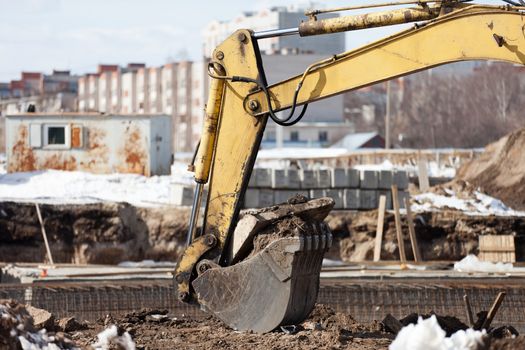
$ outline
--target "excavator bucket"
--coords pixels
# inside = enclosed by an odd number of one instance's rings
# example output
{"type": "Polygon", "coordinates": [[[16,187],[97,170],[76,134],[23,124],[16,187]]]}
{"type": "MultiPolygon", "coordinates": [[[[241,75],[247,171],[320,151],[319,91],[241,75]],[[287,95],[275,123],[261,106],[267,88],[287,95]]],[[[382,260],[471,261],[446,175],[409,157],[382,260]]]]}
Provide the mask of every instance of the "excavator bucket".
{"type": "MultiPolygon", "coordinates": [[[[265,247],[232,266],[222,267],[215,266],[205,270],[192,283],[200,304],[233,328],[241,331],[250,330],[260,333],[269,332],[279,326],[297,324],[307,317],[315,305],[319,287],[319,276],[325,251],[331,246],[332,236],[326,224],[322,221],[333,206],[333,201],[327,198],[294,205],[287,204],[285,210],[273,216],[272,220],[264,220],[265,232],[272,231],[272,227],[277,226],[285,220],[289,219],[290,215],[279,215],[287,212],[296,217],[302,217],[301,224],[287,231],[286,237],[277,238],[269,242],[265,247]]],[[[261,232],[248,238],[253,242],[265,234],[261,232]]],[[[272,214],[267,211],[261,216],[272,214]]],[[[262,213],[254,215],[260,218],[262,213]]]]}

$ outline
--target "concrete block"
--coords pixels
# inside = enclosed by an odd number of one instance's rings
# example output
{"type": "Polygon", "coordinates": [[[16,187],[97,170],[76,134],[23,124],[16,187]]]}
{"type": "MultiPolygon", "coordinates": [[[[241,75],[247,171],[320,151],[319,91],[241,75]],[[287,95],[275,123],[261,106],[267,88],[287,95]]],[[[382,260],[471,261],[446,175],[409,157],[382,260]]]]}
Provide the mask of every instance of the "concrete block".
{"type": "Polygon", "coordinates": [[[358,189],[345,189],[343,193],[344,197],[344,208],[347,209],[351,209],[355,210],[359,209],[360,203],[359,196],[360,198],[360,190],[358,189]]]}
{"type": "Polygon", "coordinates": [[[390,190],[393,183],[393,171],[383,170],[379,172],[379,188],[382,189],[390,190]]]}
{"type": "Polygon", "coordinates": [[[348,186],[351,188],[359,188],[360,186],[360,172],[356,169],[347,169],[348,186]]]}
{"type": "Polygon", "coordinates": [[[408,173],[405,171],[397,171],[394,173],[393,180],[394,183],[398,188],[400,190],[408,189],[409,182],[408,173]]]}
{"type": "Polygon", "coordinates": [[[260,189],[259,196],[259,208],[270,207],[268,206],[273,206],[275,203],[274,192],[276,191],[269,189],[260,189]]]}
{"type": "Polygon", "coordinates": [[[320,169],[322,170],[317,170],[317,174],[318,186],[316,187],[323,189],[328,189],[332,187],[332,173],[331,169],[320,169]]]}
{"type": "Polygon", "coordinates": [[[386,197],[386,210],[391,210],[393,209],[392,198],[391,190],[381,190],[383,191],[379,191],[379,195],[385,195],[386,197]]]}
{"type": "Polygon", "coordinates": [[[370,190],[360,190],[360,209],[377,209],[378,205],[378,191],[370,190]]]}
{"type": "Polygon", "coordinates": [[[316,198],[320,198],[325,197],[325,190],[321,189],[311,189],[310,192],[310,198],[312,199],[316,198]]]}
{"type": "Polygon", "coordinates": [[[259,168],[255,168],[252,172],[249,184],[249,187],[256,188],[270,188],[272,185],[272,173],[271,169],[259,168]]]}
{"type": "Polygon", "coordinates": [[[292,197],[293,197],[298,194],[302,195],[308,198],[310,197],[310,195],[309,191],[303,190],[298,190],[300,191],[294,190],[275,190],[274,192],[274,196],[275,204],[285,203],[286,202],[292,197]]]}
{"type": "Polygon", "coordinates": [[[287,170],[288,184],[288,188],[291,189],[297,189],[301,188],[301,180],[300,171],[296,169],[289,169],[287,170]]]}
{"type": "Polygon", "coordinates": [[[194,193],[194,188],[192,187],[179,184],[173,184],[170,188],[170,202],[175,205],[182,206],[192,206],[194,193]]]}
{"type": "Polygon", "coordinates": [[[259,208],[259,204],[260,190],[258,189],[248,188],[245,193],[244,200],[244,208],[249,208],[247,209],[255,208],[259,208]]]}
{"type": "Polygon", "coordinates": [[[271,187],[275,189],[284,189],[288,188],[288,175],[286,170],[282,169],[272,169],[271,172],[272,185],[271,187]]]}
{"type": "Polygon", "coordinates": [[[344,190],[342,189],[329,189],[325,191],[325,196],[328,197],[332,198],[335,202],[335,204],[334,208],[337,209],[343,209],[344,207],[344,190]]]}
{"type": "Polygon", "coordinates": [[[347,175],[347,170],[343,168],[335,168],[331,170],[332,180],[332,187],[335,188],[348,188],[350,184],[350,180],[348,176],[347,175]]]}
{"type": "Polygon", "coordinates": [[[374,171],[364,170],[366,171],[361,171],[360,176],[360,188],[363,189],[377,189],[379,184],[379,179],[378,172],[374,171]]]}
{"type": "Polygon", "coordinates": [[[301,175],[301,188],[306,189],[318,188],[317,172],[313,170],[308,170],[302,169],[300,173],[301,175]]]}

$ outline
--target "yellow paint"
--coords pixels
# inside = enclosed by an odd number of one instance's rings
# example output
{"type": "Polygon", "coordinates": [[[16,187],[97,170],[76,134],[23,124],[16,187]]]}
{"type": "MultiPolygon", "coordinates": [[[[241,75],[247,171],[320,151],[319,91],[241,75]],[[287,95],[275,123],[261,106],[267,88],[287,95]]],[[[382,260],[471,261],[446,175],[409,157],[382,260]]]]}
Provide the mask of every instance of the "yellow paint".
{"type": "MultiPolygon", "coordinates": [[[[310,102],[359,88],[447,63],[470,60],[496,60],[521,64],[525,64],[525,35],[524,31],[525,19],[519,11],[503,10],[497,7],[473,6],[466,9],[436,19],[422,28],[407,30],[364,47],[338,55],[335,61],[316,69],[307,75],[298,98],[298,104],[310,102]],[[492,34],[502,36],[506,42],[502,47],[498,46],[492,34]]],[[[275,110],[279,110],[289,107],[293,100],[293,94],[301,76],[297,76],[288,80],[275,84],[269,88],[275,110]]],[[[263,114],[269,110],[262,93],[258,92],[249,97],[258,101],[262,107],[257,114],[263,114]]]]}

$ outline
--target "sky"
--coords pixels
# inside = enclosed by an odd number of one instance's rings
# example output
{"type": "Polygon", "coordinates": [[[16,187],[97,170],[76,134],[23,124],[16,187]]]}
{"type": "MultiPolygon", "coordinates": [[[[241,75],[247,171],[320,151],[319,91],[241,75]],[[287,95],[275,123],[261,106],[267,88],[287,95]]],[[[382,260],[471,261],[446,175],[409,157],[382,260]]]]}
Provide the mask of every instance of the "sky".
{"type": "MultiPolygon", "coordinates": [[[[21,71],[38,71],[49,73],[54,69],[66,69],[78,74],[94,72],[98,63],[125,65],[129,62],[143,62],[150,66],[161,65],[171,60],[189,59],[199,60],[202,54],[202,30],[211,20],[228,20],[236,17],[244,11],[257,10],[277,5],[284,6],[306,2],[299,0],[226,0],[205,0],[184,1],[176,0],[0,0],[0,81],[18,79],[21,71]]],[[[347,35],[347,50],[401,29],[396,26],[357,32],[347,35]]],[[[368,0],[328,0],[321,2],[327,7],[332,7],[377,2],[368,0]]]]}

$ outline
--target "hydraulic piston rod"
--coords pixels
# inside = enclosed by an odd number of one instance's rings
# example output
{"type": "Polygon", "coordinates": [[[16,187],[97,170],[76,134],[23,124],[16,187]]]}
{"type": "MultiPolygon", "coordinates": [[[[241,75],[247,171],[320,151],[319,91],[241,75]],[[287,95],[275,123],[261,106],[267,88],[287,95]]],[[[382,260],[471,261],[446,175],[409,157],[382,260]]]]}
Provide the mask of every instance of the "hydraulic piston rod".
{"type": "MultiPolygon", "coordinates": [[[[195,236],[203,190],[203,185],[208,182],[211,164],[214,152],[215,143],[220,113],[220,109],[224,88],[224,79],[211,79],[210,92],[206,108],[206,113],[203,125],[203,129],[201,139],[195,159],[195,179],[197,186],[194,196],[192,210],[187,237],[187,245],[190,245],[195,236]]],[[[219,76],[226,74],[220,65],[214,65],[213,68],[219,76]]]]}
{"type": "Polygon", "coordinates": [[[308,36],[333,33],[385,26],[414,22],[434,19],[440,15],[440,6],[428,6],[426,7],[401,9],[377,12],[366,14],[331,18],[318,20],[314,19],[307,21],[301,23],[299,27],[299,34],[302,36],[308,36]]]}

